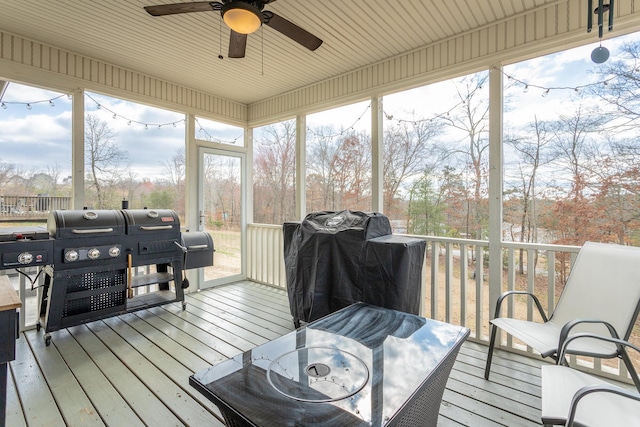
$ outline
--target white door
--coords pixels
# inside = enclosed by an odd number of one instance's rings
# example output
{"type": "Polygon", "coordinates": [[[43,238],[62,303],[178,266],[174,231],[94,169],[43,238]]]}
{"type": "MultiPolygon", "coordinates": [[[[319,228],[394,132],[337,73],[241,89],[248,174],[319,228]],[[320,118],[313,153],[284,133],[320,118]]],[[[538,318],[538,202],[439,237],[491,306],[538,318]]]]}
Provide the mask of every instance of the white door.
{"type": "Polygon", "coordinates": [[[214,149],[202,148],[200,152],[199,206],[200,216],[200,230],[206,231],[212,235],[215,250],[213,266],[202,269],[200,281],[202,289],[244,279],[244,262],[244,233],[246,221],[246,216],[244,212],[244,201],[246,190],[244,182],[245,156],[241,153],[232,153],[214,149]]]}

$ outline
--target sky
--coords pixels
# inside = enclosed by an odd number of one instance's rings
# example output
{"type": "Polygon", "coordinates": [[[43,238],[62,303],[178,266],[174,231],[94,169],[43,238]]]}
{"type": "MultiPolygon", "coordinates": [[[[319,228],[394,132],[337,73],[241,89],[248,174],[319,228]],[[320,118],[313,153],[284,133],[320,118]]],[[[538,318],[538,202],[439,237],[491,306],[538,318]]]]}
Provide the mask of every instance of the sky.
{"type": "MultiPolygon", "coordinates": [[[[0,163],[18,164],[25,170],[45,171],[52,165],[57,165],[70,174],[71,142],[71,100],[65,94],[10,82],[1,101],[5,103],[0,110],[0,163]]],[[[130,165],[139,177],[154,179],[162,175],[163,162],[169,160],[184,144],[185,130],[183,114],[151,107],[89,92],[84,100],[87,113],[96,115],[112,129],[121,148],[127,152],[130,165]]],[[[553,89],[543,97],[543,90],[532,86],[551,88],[566,86],[570,87],[591,83],[594,76],[589,72],[598,66],[590,60],[590,52],[598,46],[597,42],[582,47],[504,67],[505,83],[514,83],[507,75],[532,85],[526,92],[520,83],[505,92],[517,97],[517,107],[505,112],[505,121],[515,124],[528,120],[535,114],[542,118],[551,118],[564,108],[575,91],[568,89],[553,89]]],[[[451,80],[385,96],[383,103],[385,113],[395,120],[412,119],[411,110],[418,111],[422,117],[439,114],[457,103],[451,97],[453,88],[451,80]]],[[[307,116],[307,126],[311,129],[323,125],[333,126],[337,130],[353,129],[368,132],[371,120],[369,105],[367,101],[307,116]]],[[[240,145],[243,141],[243,129],[203,119],[198,119],[196,126],[196,138],[240,145]]],[[[640,38],[639,34],[604,41],[603,45],[612,52],[609,61],[614,60],[622,42],[634,38],[640,38]]]]}

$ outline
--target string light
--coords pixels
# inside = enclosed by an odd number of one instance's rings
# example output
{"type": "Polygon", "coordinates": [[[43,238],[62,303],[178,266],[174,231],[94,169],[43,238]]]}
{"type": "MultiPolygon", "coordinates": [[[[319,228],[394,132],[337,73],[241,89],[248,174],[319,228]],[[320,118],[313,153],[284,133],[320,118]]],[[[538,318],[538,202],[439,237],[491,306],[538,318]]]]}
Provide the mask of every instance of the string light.
{"type": "MultiPolygon", "coordinates": [[[[446,111],[441,113],[435,114],[430,117],[416,120],[400,119],[395,119],[399,123],[409,123],[415,126],[420,123],[428,121],[431,122],[443,118],[450,117],[451,112],[455,110],[461,106],[466,104],[466,101],[462,100],[462,101],[456,104],[446,111]]],[[[388,120],[395,120],[393,115],[383,112],[388,120]]]]}
{"type": "Polygon", "coordinates": [[[47,104],[51,107],[55,107],[54,101],[65,96],[71,96],[68,94],[63,94],[53,98],[40,100],[30,101],[25,102],[15,101],[2,101],[0,108],[7,109],[9,105],[20,105],[24,106],[28,109],[31,110],[35,105],[40,104],[47,104]]]}
{"type": "Polygon", "coordinates": [[[356,119],[352,125],[340,131],[339,133],[331,135],[323,135],[316,132],[309,127],[306,128],[307,132],[317,137],[328,138],[333,138],[337,137],[342,136],[355,128],[355,126],[362,118],[370,108],[371,106],[369,103],[365,108],[361,115],[356,119]]]}
{"type": "Polygon", "coordinates": [[[244,135],[244,132],[234,139],[232,140],[225,140],[218,138],[215,137],[208,132],[196,118],[195,123],[199,126],[198,131],[204,133],[205,135],[206,141],[224,144],[227,144],[236,145],[238,140],[244,135]]]}
{"type": "Polygon", "coordinates": [[[120,118],[127,121],[127,125],[130,126],[133,124],[142,125],[146,130],[150,126],[160,128],[164,126],[173,125],[174,128],[179,123],[183,123],[185,122],[184,118],[173,122],[163,123],[149,123],[138,121],[132,119],[119,114],[112,110],[106,106],[101,104],[94,98],[85,92],[85,96],[96,104],[96,108],[107,112],[111,114],[113,119],[117,119],[120,118]]]}
{"type": "MultiPolygon", "coordinates": [[[[121,118],[127,121],[127,125],[129,126],[133,123],[143,125],[147,128],[150,126],[161,128],[165,126],[171,125],[175,128],[178,123],[185,123],[184,118],[177,121],[165,123],[147,123],[133,120],[123,116],[113,111],[101,104],[95,99],[85,92],[85,96],[96,104],[96,109],[103,110],[111,113],[113,119],[121,118]]],[[[63,97],[67,97],[68,100],[72,100],[72,93],[67,93],[48,99],[29,101],[25,102],[21,101],[9,101],[3,100],[0,105],[0,108],[4,109],[8,109],[8,106],[13,105],[24,105],[28,110],[32,110],[35,105],[44,103],[52,107],[56,107],[55,101],[63,97]]]]}
{"type": "Polygon", "coordinates": [[[574,86],[568,86],[550,87],[538,85],[528,82],[519,79],[513,76],[506,74],[503,70],[495,68],[508,78],[506,79],[511,80],[517,83],[524,87],[523,92],[528,92],[529,88],[539,89],[543,91],[542,96],[548,95],[551,90],[557,91],[558,90],[570,90],[576,92],[580,92],[581,89],[583,89],[594,86],[602,85],[607,86],[609,82],[610,82],[617,77],[611,77],[602,81],[580,85],[574,86]]]}

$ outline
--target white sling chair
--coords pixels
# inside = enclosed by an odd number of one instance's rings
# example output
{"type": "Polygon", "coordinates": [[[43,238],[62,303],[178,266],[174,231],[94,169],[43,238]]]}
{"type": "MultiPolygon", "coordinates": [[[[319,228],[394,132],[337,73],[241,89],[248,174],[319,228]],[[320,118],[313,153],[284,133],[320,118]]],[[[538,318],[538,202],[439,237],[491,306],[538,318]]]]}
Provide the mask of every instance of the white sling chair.
{"type": "MultiPolygon", "coordinates": [[[[485,371],[485,379],[489,378],[493,352],[498,328],[517,338],[533,348],[544,357],[551,357],[558,361],[558,351],[568,336],[577,333],[585,332],[628,340],[640,308],[640,248],[636,247],[587,242],[581,249],[573,266],[566,284],[553,313],[548,320],[537,297],[527,292],[519,291],[510,291],[501,295],[497,302],[494,319],[490,321],[491,327],[490,342],[485,371]],[[543,323],[500,317],[500,307],[505,298],[515,294],[526,294],[533,299],[543,319],[543,323]]],[[[602,358],[620,357],[633,375],[634,380],[638,381],[632,364],[624,347],[617,346],[609,342],[586,338],[573,343],[566,349],[566,353],[602,358]]],[[[640,388],[640,383],[636,383],[636,387],[640,388]]]]}
{"type": "MultiPolygon", "coordinates": [[[[602,427],[617,426],[640,426],[640,390],[634,391],[623,388],[587,374],[565,366],[564,365],[542,366],[541,394],[542,402],[541,418],[545,426],[553,425],[602,427]]],[[[607,337],[602,337],[591,334],[576,334],[567,339],[559,355],[559,360],[564,359],[564,352],[568,343],[575,340],[592,339],[597,339],[609,342],[615,345],[631,348],[640,353],[640,348],[625,341],[607,337]]]]}

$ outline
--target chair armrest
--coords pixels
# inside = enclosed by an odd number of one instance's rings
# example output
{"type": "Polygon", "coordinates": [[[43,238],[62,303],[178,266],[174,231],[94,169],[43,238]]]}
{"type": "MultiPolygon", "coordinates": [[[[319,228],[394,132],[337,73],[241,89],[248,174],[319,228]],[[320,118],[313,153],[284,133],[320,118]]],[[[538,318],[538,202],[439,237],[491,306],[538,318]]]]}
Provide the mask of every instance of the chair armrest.
{"type": "MultiPolygon", "coordinates": [[[[604,385],[592,385],[588,386],[585,386],[579,389],[574,395],[570,404],[568,417],[566,422],[565,427],[572,427],[574,422],[578,404],[581,399],[586,396],[593,393],[609,393],[618,395],[635,400],[640,401],[640,394],[625,390],[619,387],[604,385]]],[[[637,349],[637,347],[633,346],[632,347],[637,349]]],[[[595,334],[593,337],[597,337],[595,334]]]]}
{"type": "MultiPolygon", "coordinates": [[[[605,321],[597,319],[575,319],[568,322],[562,327],[559,337],[558,350],[558,356],[557,360],[558,364],[564,359],[564,354],[568,341],[573,341],[569,338],[569,334],[574,327],[586,323],[598,323],[607,327],[612,338],[619,340],[619,337],[614,327],[609,323],[605,321]]],[[[590,336],[593,338],[606,338],[599,335],[593,334],[576,334],[575,336],[590,336]]]]}
{"type": "Polygon", "coordinates": [[[526,295],[532,298],[544,322],[548,321],[547,317],[538,298],[533,294],[529,292],[523,291],[507,291],[500,295],[498,299],[496,304],[496,308],[494,318],[500,318],[500,311],[502,303],[505,298],[509,296],[516,295],[526,295]]]}
{"type": "Polygon", "coordinates": [[[631,348],[640,353],[640,347],[637,346],[629,342],[616,337],[609,337],[595,334],[591,333],[579,333],[566,338],[565,342],[559,348],[559,358],[563,358],[566,352],[566,348],[569,343],[577,339],[586,338],[598,339],[598,340],[610,342],[616,344],[617,348],[626,347],[631,348]]]}
{"type": "Polygon", "coordinates": [[[637,346],[627,341],[614,337],[610,337],[589,333],[578,333],[567,338],[561,347],[559,347],[558,358],[556,362],[557,364],[561,364],[565,359],[565,354],[569,343],[576,339],[587,338],[595,339],[612,343],[616,345],[618,352],[626,363],[630,364],[628,367],[629,373],[639,393],[640,393],[640,380],[628,356],[624,351],[625,347],[634,350],[640,354],[640,347],[637,346]]]}

